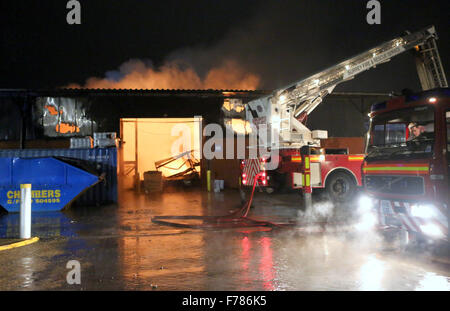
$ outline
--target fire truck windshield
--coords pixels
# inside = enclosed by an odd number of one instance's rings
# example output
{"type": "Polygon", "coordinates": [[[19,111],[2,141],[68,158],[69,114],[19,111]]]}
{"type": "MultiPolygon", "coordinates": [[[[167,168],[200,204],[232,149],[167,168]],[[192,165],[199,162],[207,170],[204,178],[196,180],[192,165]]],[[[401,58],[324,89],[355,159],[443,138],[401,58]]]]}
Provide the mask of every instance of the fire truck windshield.
{"type": "Polygon", "coordinates": [[[375,116],[372,120],[367,145],[367,160],[406,158],[422,158],[431,156],[433,151],[434,139],[434,108],[428,105],[426,106],[418,106],[399,110],[391,111],[375,116]]]}

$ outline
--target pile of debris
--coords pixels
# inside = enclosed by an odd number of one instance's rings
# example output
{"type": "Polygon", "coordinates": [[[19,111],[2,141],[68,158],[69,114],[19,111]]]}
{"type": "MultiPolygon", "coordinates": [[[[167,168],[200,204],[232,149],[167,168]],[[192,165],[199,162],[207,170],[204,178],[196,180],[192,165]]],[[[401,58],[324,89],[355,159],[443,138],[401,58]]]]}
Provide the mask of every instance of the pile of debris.
{"type": "Polygon", "coordinates": [[[190,185],[194,181],[200,179],[199,169],[200,165],[200,160],[194,158],[194,150],[192,150],[155,162],[156,171],[149,171],[144,173],[144,188],[147,193],[152,192],[161,192],[166,184],[174,182],[177,183],[181,182],[185,185],[190,185]]]}

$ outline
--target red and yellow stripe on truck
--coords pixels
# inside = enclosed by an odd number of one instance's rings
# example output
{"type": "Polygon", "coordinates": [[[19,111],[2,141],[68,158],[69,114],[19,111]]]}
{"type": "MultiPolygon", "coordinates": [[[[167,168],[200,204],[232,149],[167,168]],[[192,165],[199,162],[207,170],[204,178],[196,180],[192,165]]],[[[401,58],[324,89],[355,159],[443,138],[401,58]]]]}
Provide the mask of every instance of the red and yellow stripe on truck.
{"type": "Polygon", "coordinates": [[[409,175],[424,175],[428,174],[429,170],[429,163],[410,163],[408,164],[375,164],[367,165],[369,164],[364,165],[363,170],[363,174],[374,175],[386,175],[386,174],[390,175],[394,174],[409,175]]]}

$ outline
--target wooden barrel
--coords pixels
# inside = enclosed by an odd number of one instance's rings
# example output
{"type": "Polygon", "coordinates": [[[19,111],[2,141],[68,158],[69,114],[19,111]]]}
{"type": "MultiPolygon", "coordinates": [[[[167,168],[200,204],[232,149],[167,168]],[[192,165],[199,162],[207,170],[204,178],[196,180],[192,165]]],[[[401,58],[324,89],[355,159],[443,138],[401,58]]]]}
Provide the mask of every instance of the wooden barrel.
{"type": "Polygon", "coordinates": [[[146,171],[148,172],[144,172],[144,188],[145,192],[149,193],[152,192],[161,192],[163,189],[163,182],[162,173],[158,171],[146,171]]]}

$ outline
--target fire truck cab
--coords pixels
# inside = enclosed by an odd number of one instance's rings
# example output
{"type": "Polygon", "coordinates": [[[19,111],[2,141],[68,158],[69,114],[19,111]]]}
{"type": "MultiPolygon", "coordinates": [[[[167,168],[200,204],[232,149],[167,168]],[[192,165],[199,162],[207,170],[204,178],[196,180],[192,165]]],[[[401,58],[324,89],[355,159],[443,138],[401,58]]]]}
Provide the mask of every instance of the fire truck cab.
{"type": "Polygon", "coordinates": [[[370,115],[371,121],[367,138],[366,153],[362,168],[364,188],[368,197],[362,199],[362,204],[372,206],[378,215],[378,221],[381,228],[388,229],[396,228],[405,231],[408,243],[412,241],[433,241],[437,239],[448,239],[450,173],[450,88],[439,88],[419,93],[404,95],[372,106],[370,115]]]}

